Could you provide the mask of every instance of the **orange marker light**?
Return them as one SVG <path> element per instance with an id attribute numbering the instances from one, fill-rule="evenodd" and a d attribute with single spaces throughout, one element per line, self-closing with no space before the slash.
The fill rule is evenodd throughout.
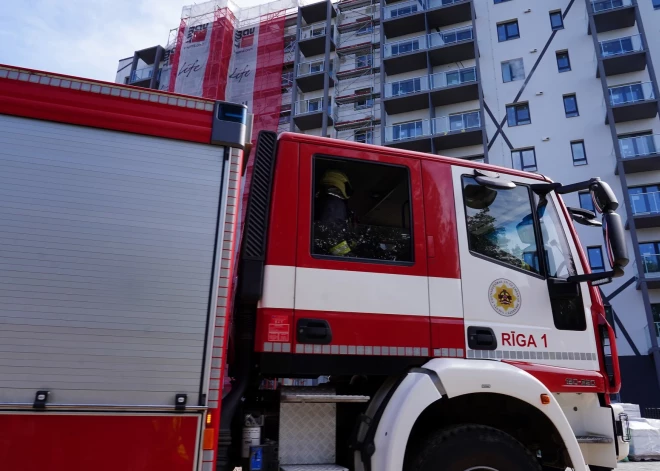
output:
<path id="1" fill-rule="evenodd" d="M 206 415 L 206 425 L 210 425 L 212 422 L 212 415 L 209 411 Z"/>
<path id="2" fill-rule="evenodd" d="M 210 428 L 206 428 L 204 431 L 203 436 L 203 449 L 206 450 L 214 450 L 216 445 L 215 443 L 214 436 L 214 429 Z"/>
<path id="3" fill-rule="evenodd" d="M 547 394 L 541 394 L 540 397 L 541 402 L 543 405 L 547 405 L 550 404 L 551 400 L 550 396 Z"/>

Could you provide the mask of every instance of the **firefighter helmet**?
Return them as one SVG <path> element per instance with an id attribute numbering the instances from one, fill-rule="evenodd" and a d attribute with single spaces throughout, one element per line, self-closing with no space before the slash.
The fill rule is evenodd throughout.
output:
<path id="1" fill-rule="evenodd" d="M 324 173 L 320 183 L 325 186 L 335 188 L 339 191 L 344 199 L 349 199 L 352 194 L 352 187 L 350 181 L 347 176 L 343 172 L 336 170 L 329 170 Z"/>

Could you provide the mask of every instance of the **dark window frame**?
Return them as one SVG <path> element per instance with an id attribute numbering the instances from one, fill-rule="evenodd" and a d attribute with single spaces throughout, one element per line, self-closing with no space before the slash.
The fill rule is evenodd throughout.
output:
<path id="1" fill-rule="evenodd" d="M 602 246 L 598 245 L 599 246 L 588 246 L 587 249 L 588 261 L 592 272 L 594 273 L 598 272 L 599 273 L 605 271 L 605 260 L 603 251 Z M 591 250 L 598 251 L 602 264 L 602 266 L 594 266 L 592 263 Z"/>
<path id="2" fill-rule="evenodd" d="M 538 163 L 536 158 L 535 147 L 525 147 L 527 148 L 511 149 L 512 164 L 513 163 L 514 153 L 519 153 L 520 162 L 520 168 L 517 170 L 532 172 L 538 171 Z M 534 170 L 527 170 L 533 166 L 525 166 L 524 164 L 522 151 L 523 152 L 532 150 L 534 157 Z M 516 169 L 515 164 L 512 168 Z"/>
<path id="3" fill-rule="evenodd" d="M 413 210 L 412 205 L 413 198 L 412 189 L 412 172 L 408 165 L 397 164 L 361 159 L 343 157 L 325 154 L 313 154 L 312 157 L 311 175 L 312 179 L 311 190 L 311 221 L 309 244 L 309 254 L 311 258 L 319 260 L 326 260 L 339 261 L 351 263 L 365 263 L 406 267 L 410 267 L 416 265 L 416 251 Z M 314 198 L 316 194 L 316 165 L 319 159 L 332 160 L 344 162 L 363 164 L 369 164 L 399 168 L 405 170 L 407 178 L 408 190 L 408 227 L 406 227 L 410 233 L 410 245 L 411 261 L 394 261 L 363 258 L 350 258 L 339 256 L 319 254 L 313 253 L 314 243 L 314 233 L 315 209 Z"/>
<path id="4" fill-rule="evenodd" d="M 562 50 L 560 51 L 556 51 L 556 60 L 559 74 L 560 73 L 564 73 L 572 70 L 570 60 L 569 50 Z M 565 58 L 567 65 L 568 66 L 561 66 L 559 61 L 564 59 L 563 57 L 565 54 Z"/>
<path id="5" fill-rule="evenodd" d="M 511 0 L 494 0 L 494 4 L 498 4 L 503 3 L 510 1 Z"/>
<path id="6" fill-rule="evenodd" d="M 585 144 L 584 145 L 584 140 L 576 140 L 570 142 L 571 149 L 573 162 L 573 166 L 580 166 L 587 165 L 588 163 Z M 575 151 L 573 146 L 579 144 L 582 148 L 583 158 L 576 159 Z"/>
<path id="7" fill-rule="evenodd" d="M 520 30 L 518 21 L 519 20 L 515 19 L 511 20 L 497 24 L 497 28 L 498 42 L 503 42 L 520 38 Z M 515 24 L 516 33 L 510 33 L 510 27 L 514 26 Z"/>
<path id="8" fill-rule="evenodd" d="M 508 60 L 501 62 L 501 67 L 502 77 L 503 83 L 508 83 L 525 79 L 526 77 L 524 66 L 524 62 L 523 58 L 517 58 Z M 513 78 L 515 76 L 512 72 L 513 68 L 509 65 L 515 61 L 519 61 L 522 65 L 522 78 Z M 509 68 L 509 75 L 511 78 L 510 80 L 505 80 L 505 75 L 504 70 L 505 66 Z"/>
<path id="9" fill-rule="evenodd" d="M 524 125 L 528 125 L 532 123 L 531 118 L 531 114 L 529 105 L 528 101 L 523 103 L 516 103 L 506 106 L 507 118 L 507 125 L 510 127 L 520 126 Z M 522 110 L 526 110 L 527 114 L 527 120 L 520 119 L 519 114 Z M 511 117 L 509 113 L 510 110 L 513 110 L 513 116 L 515 120 L 513 124 L 509 118 Z"/>
<path id="10" fill-rule="evenodd" d="M 573 94 L 569 94 L 563 95 L 563 101 L 565 113 L 566 118 L 580 117 L 578 104 L 577 100 L 577 97 L 575 93 L 571 93 Z M 575 106 L 575 110 L 573 111 L 569 111 L 566 106 L 567 104 L 567 99 L 573 99 Z"/>
<path id="11" fill-rule="evenodd" d="M 553 11 L 550 11 L 549 13 L 551 29 L 554 31 L 556 31 L 564 29 L 563 17 L 562 14 L 561 10 L 557 10 Z M 555 25 L 552 20 L 556 19 L 557 17 L 559 20 L 559 24 Z"/>
<path id="12" fill-rule="evenodd" d="M 652 0 L 652 5 L 655 10 L 656 10 L 660 9 L 660 0 Z"/>

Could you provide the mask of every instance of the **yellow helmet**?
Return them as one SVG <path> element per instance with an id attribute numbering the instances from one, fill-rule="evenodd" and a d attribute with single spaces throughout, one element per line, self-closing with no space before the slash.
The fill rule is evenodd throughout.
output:
<path id="1" fill-rule="evenodd" d="M 339 190 L 345 199 L 349 199 L 352 193 L 352 187 L 350 181 L 346 175 L 342 172 L 337 170 L 330 170 L 325 172 L 322 178 L 320 183 L 326 186 L 333 187 Z"/>

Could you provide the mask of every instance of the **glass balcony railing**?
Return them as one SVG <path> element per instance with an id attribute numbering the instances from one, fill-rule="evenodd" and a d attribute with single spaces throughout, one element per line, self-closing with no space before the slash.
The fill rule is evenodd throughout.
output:
<path id="1" fill-rule="evenodd" d="M 436 135 L 443 134 L 447 134 L 451 132 L 464 131 L 470 129 L 478 128 L 481 126 L 480 119 L 480 115 L 478 111 L 473 111 L 465 113 L 439 117 L 433 119 L 433 133 Z"/>
<path id="2" fill-rule="evenodd" d="M 300 29 L 299 36 L 299 40 L 305 40 L 325 36 L 326 32 L 326 22 L 316 23 L 311 25 L 305 26 Z"/>
<path id="3" fill-rule="evenodd" d="M 641 215 L 656 214 L 660 213 L 660 192 L 647 192 L 645 193 L 631 193 L 630 196 L 632 211 L 633 215 Z"/>
<path id="4" fill-rule="evenodd" d="M 643 51 L 643 43 L 640 34 L 626 37 L 611 40 L 601 41 L 600 46 L 602 57 L 606 58 L 629 53 Z"/>
<path id="5" fill-rule="evenodd" d="M 428 40 L 427 44 L 429 49 L 437 47 L 445 46 L 471 40 L 473 39 L 473 30 L 472 26 L 469 26 L 445 30 L 435 33 L 428 34 Z"/>
<path id="6" fill-rule="evenodd" d="M 302 62 L 298 64 L 298 71 L 297 76 L 300 77 L 321 73 L 323 73 L 326 71 L 325 62 L 323 61 L 312 61 L 310 62 Z M 330 63 L 330 72 L 332 72 L 332 60 Z"/>
<path id="7" fill-rule="evenodd" d="M 436 73 L 431 76 L 431 89 L 439 89 L 471 82 L 475 82 L 477 80 L 476 73 L 476 67 L 469 67 L 467 68 L 456 69 L 444 72 Z"/>
<path id="8" fill-rule="evenodd" d="M 594 13 L 598 13 L 617 9 L 619 8 L 628 7 L 632 5 L 632 0 L 592 0 L 592 4 Z"/>
<path id="9" fill-rule="evenodd" d="M 386 98 L 397 97 L 430 90 L 429 81 L 429 76 L 425 75 L 425 76 L 416 77 L 412 78 L 389 83 L 385 84 L 385 94 Z"/>
<path id="10" fill-rule="evenodd" d="M 387 20 L 407 16 L 426 10 L 424 0 L 413 0 L 411 1 L 399 2 L 383 7 L 384 19 Z"/>
<path id="11" fill-rule="evenodd" d="M 431 124 L 430 120 L 427 119 L 423 120 L 419 120 L 406 123 L 402 123 L 388 126 L 385 129 L 385 142 L 397 142 L 420 137 L 429 136 L 431 135 Z"/>
<path id="12" fill-rule="evenodd" d="M 314 113 L 318 113 L 322 112 L 323 106 L 323 100 L 320 98 L 316 99 L 312 99 L 301 101 L 296 102 L 294 108 L 294 115 L 301 115 Z M 328 115 L 332 116 L 332 108 L 330 104 L 328 107 Z"/>
<path id="13" fill-rule="evenodd" d="M 467 0 L 426 0 L 427 5 L 427 9 L 431 10 L 436 8 L 443 7 L 457 3 L 461 3 Z"/>
<path id="14" fill-rule="evenodd" d="M 651 335 L 654 335 L 659 341 L 660 343 L 660 322 L 657 321 L 653 323 L 653 329 L 655 331 L 651 334 L 649 334 L 649 326 L 647 325 L 644 326 L 645 335 L 647 340 L 647 346 L 649 350 L 652 348 Z"/>
<path id="15" fill-rule="evenodd" d="M 650 100 L 654 99 L 654 90 L 651 82 L 640 83 L 620 86 L 610 87 L 609 90 L 609 94 L 610 102 L 612 106 L 624 105 L 639 102 Z"/>
<path id="16" fill-rule="evenodd" d="M 642 265 L 644 276 L 647 278 L 651 278 L 660 277 L 660 254 L 642 254 Z"/>
<path id="17" fill-rule="evenodd" d="M 622 158 L 646 157 L 654 155 L 658 155 L 660 148 L 660 135 L 656 134 L 654 135 L 646 135 L 628 138 L 620 138 L 619 142 Z"/>
<path id="18" fill-rule="evenodd" d="M 385 58 L 397 56 L 421 50 L 426 50 L 427 48 L 426 36 L 419 36 L 411 38 L 387 43 L 384 44 L 384 56 Z"/>
<path id="19" fill-rule="evenodd" d="M 152 78 L 154 70 L 152 66 L 146 67 L 133 71 L 130 77 L 130 83 L 133 83 L 145 80 L 148 80 Z M 158 69 L 157 73 L 159 78 L 161 70 L 162 69 Z"/>

